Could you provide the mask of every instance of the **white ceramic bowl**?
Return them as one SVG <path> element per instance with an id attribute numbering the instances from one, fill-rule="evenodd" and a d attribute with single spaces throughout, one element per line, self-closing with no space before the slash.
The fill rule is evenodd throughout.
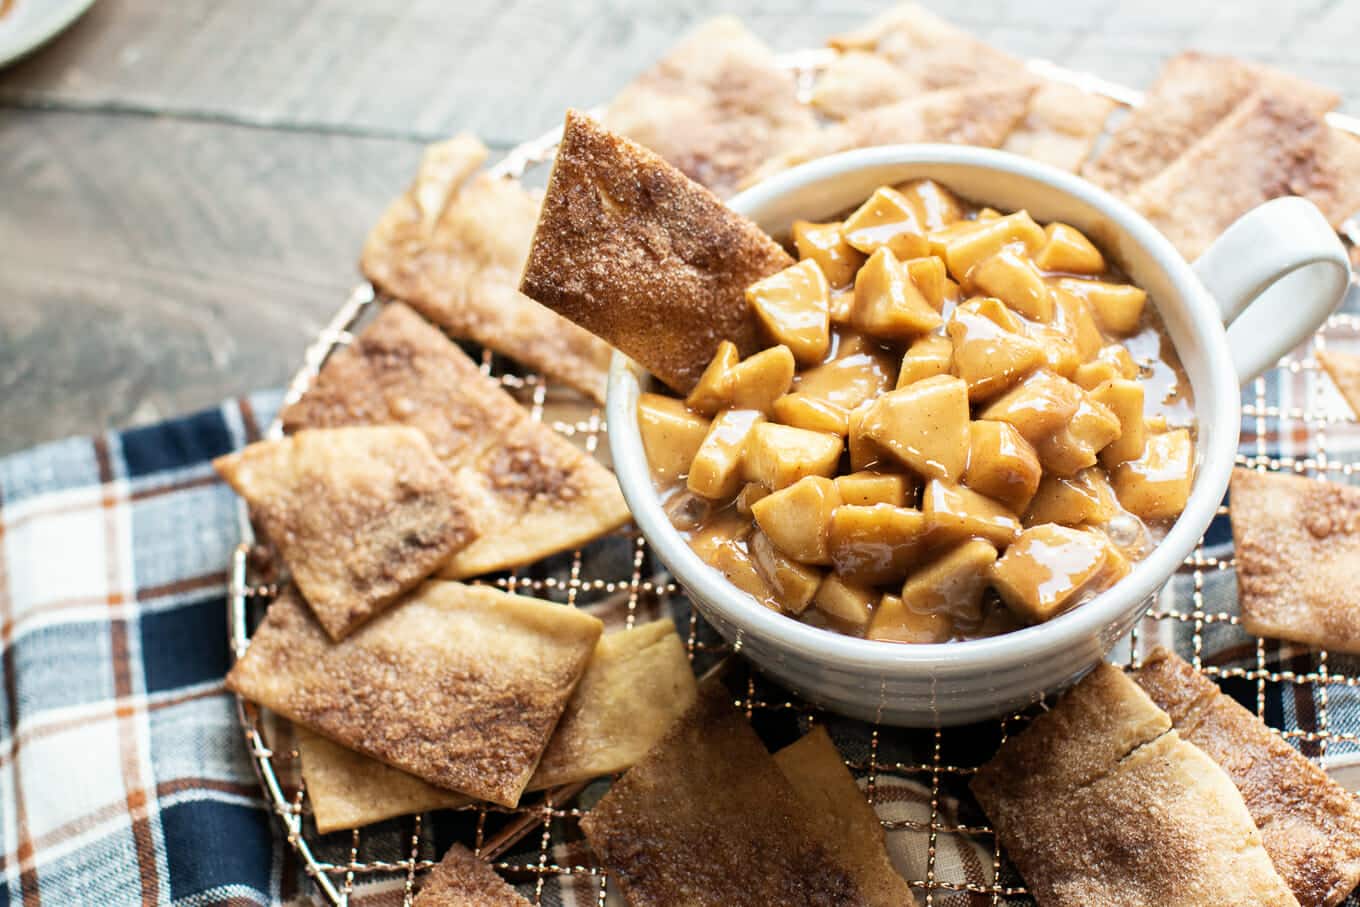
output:
<path id="1" fill-rule="evenodd" d="M 910 726 L 956 725 L 1012 712 L 1070 684 L 1093 666 L 1128 631 L 1198 542 L 1222 500 L 1234 461 L 1239 431 L 1239 382 L 1254 377 L 1315 330 L 1341 300 L 1350 276 L 1345 250 L 1316 207 L 1300 199 L 1280 199 L 1261 206 L 1238 221 L 1192 267 L 1149 222 L 1109 194 L 1065 172 L 1008 153 L 956 146 L 918 145 L 868 149 L 825 158 L 775 176 L 732 199 L 729 204 L 776 237 L 787 236 L 793 219 L 830 219 L 858 204 L 878 186 L 931 177 L 972 201 L 1008 211 L 1027 209 L 1038 222 L 1065 221 L 1091 237 L 1154 300 L 1193 387 L 1198 424 L 1197 471 L 1188 505 L 1160 545 L 1111 590 L 1046 623 L 988 639 L 941 644 L 905 645 L 859 639 L 815 628 L 761 606 L 701 560 L 668 521 L 655 491 L 637 427 L 638 396 L 652 380 L 636 364 L 616 353 L 611 372 L 607 409 L 612 457 L 622 489 L 644 536 L 705 616 L 743 655 L 796 693 L 831 710 L 867 720 Z"/>

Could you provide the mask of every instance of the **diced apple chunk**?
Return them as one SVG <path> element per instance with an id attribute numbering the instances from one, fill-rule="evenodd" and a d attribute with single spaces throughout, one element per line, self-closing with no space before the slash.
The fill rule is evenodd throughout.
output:
<path id="1" fill-rule="evenodd" d="M 929 334 L 913 342 L 904 355 L 898 375 L 897 388 L 901 388 L 926 378 L 950 374 L 953 363 L 953 344 L 949 337 L 936 334 Z"/>
<path id="2" fill-rule="evenodd" d="M 661 481 L 672 481 L 686 474 L 709 429 L 709 421 L 690 410 L 678 399 L 654 393 L 644 393 L 639 397 L 638 408 L 639 430 L 649 465 L 655 478 Z"/>
<path id="3" fill-rule="evenodd" d="M 848 411 L 843 407 L 804 393 L 795 392 L 783 396 L 776 400 L 773 409 L 774 418 L 781 423 L 811 431 L 836 433 L 844 436 L 848 430 Z"/>
<path id="4" fill-rule="evenodd" d="M 939 326 L 942 317 L 925 298 L 910 277 L 905 267 L 886 246 L 872 254 L 855 279 L 855 300 L 851 320 L 856 328 L 875 337 L 899 341 L 910 340 Z"/>
<path id="5" fill-rule="evenodd" d="M 1178 516 L 1185 507 L 1191 489 L 1194 461 L 1194 448 L 1188 429 L 1178 429 L 1148 436 L 1141 457 L 1118 464 L 1113 473 L 1113 486 L 1120 502 L 1125 509 L 1146 520 L 1172 519 Z"/>
<path id="6" fill-rule="evenodd" d="M 743 477 L 749 481 L 759 482 L 774 491 L 787 487 L 807 476 L 830 476 L 834 474 L 843 448 L 843 439 L 837 434 L 819 432 L 773 423 L 762 423 L 755 427 L 747 444 L 744 456 Z"/>
<path id="7" fill-rule="evenodd" d="M 1077 367 L 1072 377 L 1078 385 L 1089 391 L 1095 388 L 1105 381 L 1115 379 L 1133 379 L 1138 377 L 1139 369 L 1126 348 L 1120 344 L 1111 344 L 1102 348 L 1096 358 Z"/>
<path id="8" fill-rule="evenodd" d="M 798 364 L 805 367 L 817 364 L 826 356 L 830 341 L 829 303 L 830 293 L 828 282 L 819 265 L 811 259 L 805 260 L 752 284 L 746 291 L 746 299 L 772 342 L 788 347 Z"/>
<path id="9" fill-rule="evenodd" d="M 909 277 L 920 291 L 922 295 L 937 311 L 941 309 L 949 291 L 949 281 L 943 261 L 935 256 L 928 256 L 909 259 L 905 263 Z"/>
<path id="10" fill-rule="evenodd" d="M 774 602 L 774 590 L 757 569 L 755 561 L 749 552 L 736 545 L 722 545 L 715 549 L 710 564 L 735 586 L 755 598 L 765 606 L 773 608 Z"/>
<path id="11" fill-rule="evenodd" d="M 863 415 L 862 430 L 866 436 L 922 476 L 957 481 L 966 466 L 968 442 L 969 404 L 966 382 L 945 375 L 919 381 L 879 397 Z"/>
<path id="12" fill-rule="evenodd" d="M 853 505 L 888 504 L 897 507 L 905 507 L 915 493 L 914 482 L 904 474 L 860 471 L 834 478 L 843 503 Z"/>
<path id="13" fill-rule="evenodd" d="M 1100 454 L 1101 463 L 1109 470 L 1123 462 L 1137 459 L 1143 454 L 1146 438 L 1146 428 L 1144 420 L 1144 388 L 1138 381 L 1116 378 L 1104 382 L 1090 392 L 1090 397 L 1107 407 L 1120 422 L 1120 436 L 1103 449 Z"/>
<path id="14" fill-rule="evenodd" d="M 989 297 L 977 297 L 955 307 L 945 329 L 953 345 L 953 372 L 968 383 L 968 395 L 971 402 L 988 399 L 1010 388 L 1044 362 L 1044 353 L 1039 343 L 1024 334 L 1022 324 L 999 300 Z"/>
<path id="15" fill-rule="evenodd" d="M 928 254 L 929 246 L 925 236 L 925 230 L 907 198 L 891 187 L 881 187 L 843 222 L 842 234 L 849 245 L 866 254 L 871 254 L 884 247 L 890 249 L 899 259 L 914 258 Z"/>
<path id="16" fill-rule="evenodd" d="M 1106 331 L 1121 336 L 1133 333 L 1138 329 L 1148 294 L 1142 289 L 1131 285 L 1070 278 L 1064 278 L 1057 281 L 1060 288 L 1086 300 L 1091 305 L 1097 324 Z"/>
<path id="17" fill-rule="evenodd" d="M 1024 512 L 1040 483 L 1042 468 L 1034 448 L 1013 425 L 1005 422 L 978 420 L 969 425 L 969 456 L 963 479 L 964 484 L 983 495 L 1000 502 L 1016 514 Z"/>
<path id="18" fill-rule="evenodd" d="M 1016 614 L 1032 623 L 1047 621 L 1093 594 L 1103 591 L 1127 573 L 1128 563 L 1101 532 L 1044 524 L 1026 529 L 992 568 L 992 582 L 1006 604 Z"/>
<path id="19" fill-rule="evenodd" d="M 690 491 L 710 499 L 725 499 L 734 496 L 741 486 L 744 456 L 748 442 L 757 426 L 764 422 L 764 414 L 753 410 L 728 410 L 719 414 L 713 421 L 691 464 L 687 484 Z"/>
<path id="20" fill-rule="evenodd" d="M 867 506 L 842 504 L 833 512 L 828 535 L 829 550 L 836 573 L 854 583 L 877 585 L 901 580 L 916 560 L 926 539 L 928 529 L 925 515 L 918 510 L 881 504 Z"/>
<path id="21" fill-rule="evenodd" d="M 1040 274 L 1028 260 L 1013 249 L 1005 248 L 978 263 L 969 274 L 969 285 L 977 291 L 999 299 L 1011 309 L 1032 320 L 1047 324 L 1054 316 L 1054 304 L 1049 288 Z"/>
<path id="22" fill-rule="evenodd" d="M 901 592 L 901 599 L 911 612 L 948 616 L 950 621 L 976 626 L 981 623 L 983 595 L 990 582 L 990 571 L 998 556 L 996 548 L 984 540 L 971 540 L 961 544 L 913 572 L 905 582 Z"/>
<path id="23" fill-rule="evenodd" d="M 831 564 L 828 540 L 832 515 L 841 503 L 835 483 L 831 479 L 823 477 L 807 477 L 781 490 L 774 492 L 752 504 L 751 509 L 756 523 L 782 553 L 802 563 L 824 565 Z"/>
<path id="24" fill-rule="evenodd" d="M 1005 549 L 1020 531 L 1020 524 L 1014 513 L 1004 505 L 969 488 L 933 479 L 926 486 L 923 493 L 922 508 L 930 530 L 932 544 L 956 543 L 975 538 L 985 539 L 998 549 Z"/>
<path id="25" fill-rule="evenodd" d="M 1101 253 L 1084 234 L 1069 225 L 1055 221 L 1044 228 L 1046 243 L 1035 255 L 1035 263 L 1045 271 L 1090 275 L 1102 274 L 1107 268 Z"/>
<path id="26" fill-rule="evenodd" d="M 1042 370 L 1033 374 L 1020 385 L 987 406 L 980 414 L 981 419 L 1007 422 L 1015 427 L 1026 440 L 1035 445 L 1063 427 L 1075 414 L 1085 395 L 1077 385 L 1047 370 Z"/>
<path id="27" fill-rule="evenodd" d="M 1087 300 L 1063 289 L 1060 281 L 1051 287 L 1056 306 L 1055 323 L 1059 325 L 1073 343 L 1077 351 L 1080 362 L 1086 362 L 1096 357 L 1106 341 L 1095 319 L 1090 304 Z"/>
<path id="28" fill-rule="evenodd" d="M 1075 475 L 1079 470 L 1095 465 L 1099 452 L 1120 436 L 1120 421 L 1109 408 L 1084 393 L 1077 410 L 1067 424 L 1035 445 L 1041 462 L 1047 471 L 1064 476 Z"/>
<path id="29" fill-rule="evenodd" d="M 865 635 L 867 639 L 898 643 L 925 644 L 947 642 L 952 634 L 952 623 L 946 615 L 935 613 L 921 613 L 906 605 L 901 597 L 888 594 L 881 597 Z"/>
<path id="30" fill-rule="evenodd" d="M 1056 320 L 1047 325 L 1029 325 L 1028 335 L 1040 345 L 1044 356 L 1043 367 L 1056 374 L 1071 379 L 1079 367 L 1084 363 L 1077 344 L 1064 325 Z"/>
<path id="31" fill-rule="evenodd" d="M 872 407 L 872 402 L 865 402 L 850 412 L 848 419 L 847 443 L 852 470 L 858 471 L 863 470 L 889 459 L 891 455 L 882 447 L 867 436 L 864 426 L 864 417 Z"/>
<path id="32" fill-rule="evenodd" d="M 786 612 L 797 615 L 802 613 L 811 602 L 822 579 L 822 571 L 789 558 L 776 548 L 765 533 L 758 529 L 752 533 L 748 544 L 756 569 L 773 593 L 773 597 Z"/>
<path id="33" fill-rule="evenodd" d="M 1105 524 L 1116 514 L 1118 505 L 1112 488 L 1103 470 L 1093 468 L 1084 470 L 1071 477 L 1049 475 L 1044 477 L 1025 517 L 1026 525 L 1052 523 L 1075 527 L 1085 524 Z"/>
<path id="34" fill-rule="evenodd" d="M 934 230 L 962 220 L 964 216 L 964 206 L 955 194 L 938 183 L 929 179 L 919 179 L 896 185 L 895 189 L 906 198 L 916 212 L 920 222 L 926 230 Z"/>
<path id="35" fill-rule="evenodd" d="M 759 483 L 749 482 L 742 487 L 735 500 L 735 506 L 738 513 L 748 517 L 752 516 L 752 509 L 754 504 L 770 494 L 769 489 Z"/>
<path id="36" fill-rule="evenodd" d="M 830 285 L 835 288 L 849 287 L 856 273 L 864 261 L 865 256 L 846 243 L 842 235 L 840 222 L 820 223 L 798 220 L 793 223 L 793 234 L 795 246 L 800 258 L 815 261 L 820 267 Z"/>
<path id="37" fill-rule="evenodd" d="M 841 349 L 834 360 L 807 370 L 798 377 L 793 389 L 796 393 L 826 401 L 848 411 L 892 388 L 896 377 L 898 362 L 893 354 L 856 336 L 842 337 Z"/>
<path id="38" fill-rule="evenodd" d="M 794 358 L 788 347 L 780 345 L 770 348 L 755 354 L 740 362 L 730 370 L 729 403 L 733 408 L 754 409 L 769 414 L 776 399 L 787 392 L 792 382 L 796 366 Z"/>
<path id="39" fill-rule="evenodd" d="M 961 232 L 945 243 L 944 256 L 947 267 L 953 277 L 966 285 L 969 273 L 975 265 L 1009 245 L 1016 244 L 1023 247 L 1029 255 L 1038 250 L 1047 241 L 1043 231 L 1027 212 L 1022 210 L 996 219 L 975 221 L 973 229 Z"/>
<path id="40" fill-rule="evenodd" d="M 862 631 L 869 621 L 878 596 L 872 589 L 852 583 L 835 574 L 830 574 L 822 581 L 813 602 L 817 609 L 829 617 L 857 631 Z"/>
<path id="41" fill-rule="evenodd" d="M 731 372 L 740 360 L 739 352 L 735 344 L 724 339 L 719 345 L 714 355 L 685 401 L 689 409 L 711 417 L 730 402 Z"/>

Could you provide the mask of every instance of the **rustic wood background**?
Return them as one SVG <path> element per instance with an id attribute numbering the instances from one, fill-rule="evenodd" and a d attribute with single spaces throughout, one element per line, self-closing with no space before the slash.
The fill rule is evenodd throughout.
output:
<path id="1" fill-rule="evenodd" d="M 61 436 L 159 419 L 253 389 L 279 385 L 291 374 L 306 343 L 354 283 L 356 254 L 368 224 L 408 179 L 423 143 L 462 129 L 473 129 L 495 148 L 506 148 L 555 124 L 565 106 L 597 104 L 653 60 L 692 23 L 725 11 L 738 13 L 777 50 L 808 46 L 881 10 L 888 0 L 745 0 L 738 2 L 643 0 L 412 0 L 403 4 L 359 0 L 100 0 L 70 31 L 36 54 L 0 72 L 0 453 Z M 1341 0 L 954 0 L 927 4 L 1013 53 L 1044 57 L 1133 85 L 1146 85 L 1163 58 L 1186 47 L 1231 52 L 1279 65 L 1340 89 L 1354 113 L 1360 98 L 1360 3 Z"/>

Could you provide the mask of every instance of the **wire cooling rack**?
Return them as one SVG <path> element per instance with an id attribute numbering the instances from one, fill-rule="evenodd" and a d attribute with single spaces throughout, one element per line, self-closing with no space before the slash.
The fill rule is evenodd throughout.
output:
<path id="1" fill-rule="evenodd" d="M 578 828 L 579 817 L 607 789 L 610 779 L 553 791 L 513 809 L 484 805 L 394 819 L 358 831 L 319 835 L 313 822 L 289 723 L 238 698 L 240 725 L 267 800 L 283 826 L 288 847 L 329 904 L 410 903 L 418 879 L 454 840 L 475 848 L 537 905 L 623 904 L 605 873 L 594 864 Z M 826 724 L 885 826 L 895 862 L 926 905 L 945 907 L 1033 904 L 966 788 L 972 773 L 1030 716 L 1020 715 L 976 727 L 917 731 L 868 725 L 824 713 L 795 700 L 734 657 L 735 699 L 771 746 L 789 742 L 816 722 Z M 1360 658 L 1299 648 L 1245 634 L 1236 613 L 1234 563 L 1224 506 L 1213 526 L 1111 660 L 1134 666 L 1157 644 L 1172 647 L 1308 756 L 1331 765 L 1360 761 Z M 1350 481 L 1360 467 L 1360 425 L 1320 369 L 1315 352 L 1327 348 L 1360 352 L 1360 294 L 1354 286 L 1345 306 L 1320 332 L 1243 392 L 1239 465 Z M 586 608 L 619 627 L 667 614 L 674 619 L 697 671 L 711 665 L 729 652 L 722 640 L 695 612 L 632 525 L 582 549 L 483 580 L 500 588 Z M 603 412 L 572 393 L 485 350 L 469 347 L 483 367 L 538 418 L 593 453 L 605 454 Z M 246 652 L 251 631 L 278 590 L 273 564 L 255 542 L 244 505 L 239 510 L 241 541 L 233 557 L 228 607 L 230 643 L 235 658 Z M 329 355 L 350 342 L 361 323 L 382 303 L 367 284 L 358 287 L 309 348 L 285 398 L 285 405 L 304 394 Z M 561 129 L 511 151 L 492 171 L 515 179 L 551 160 Z M 1142 101 L 1139 92 L 1033 60 L 1030 69 L 1133 107 Z M 782 58 L 806 95 L 830 51 L 808 51 Z M 1332 114 L 1331 125 L 1360 135 L 1360 121 Z M 1350 222 L 1341 232 L 1354 244 L 1360 233 Z M 277 418 L 267 433 L 282 435 Z"/>

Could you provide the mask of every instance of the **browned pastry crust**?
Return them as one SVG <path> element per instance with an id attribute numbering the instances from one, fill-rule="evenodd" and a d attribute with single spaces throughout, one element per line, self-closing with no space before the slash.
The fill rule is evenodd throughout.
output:
<path id="1" fill-rule="evenodd" d="M 544 424 L 537 422 L 453 343 L 404 305 L 390 303 L 350 346 L 331 355 L 307 394 L 281 414 L 286 432 L 314 427 L 396 422 L 421 430 L 444 465 L 457 474 L 460 487 L 476 516 L 480 538 L 446 560 L 442 576 L 460 578 L 527 563 L 586 542 L 625 523 L 630 516 L 614 477 L 605 467 Z"/>
<path id="2" fill-rule="evenodd" d="M 1253 94 L 1166 169 L 1140 186 L 1128 200 L 1165 234 L 1188 260 L 1197 257 L 1236 219 L 1264 201 L 1283 196 L 1300 195 L 1314 201 L 1334 223 L 1346 215 L 1337 213 L 1360 207 L 1360 184 L 1353 177 L 1360 174 L 1360 144 L 1334 133 L 1315 110 L 1287 96 L 1262 92 Z"/>
<path id="3" fill-rule="evenodd" d="M 998 148 L 1025 114 L 1036 83 L 1023 77 L 995 86 L 984 86 L 937 91 L 886 106 L 862 111 L 832 125 L 774 156 L 750 177 L 748 182 L 753 183 L 793 166 L 831 154 L 859 148 L 883 145 L 934 142 Z"/>
<path id="4" fill-rule="evenodd" d="M 344 745 L 442 787 L 508 806 L 516 805 L 603 629 L 599 620 L 573 608 L 508 594 L 491 588 L 431 581 L 340 643 L 331 643 L 290 588 L 273 603 L 244 656 L 229 672 L 226 686 L 243 696 Z"/>
<path id="5" fill-rule="evenodd" d="M 1099 154 L 1082 171 L 1087 178 L 1118 195 L 1127 195 L 1162 171 L 1208 133 L 1255 90 L 1266 89 L 1318 114 L 1335 107 L 1339 99 L 1334 93 L 1288 74 L 1228 57 L 1191 51 L 1180 54 L 1167 62 L 1141 104 L 1117 128 Z"/>
<path id="6" fill-rule="evenodd" d="M 643 759 L 624 775 L 580 823 L 596 855 L 621 886 L 631 907 L 747 907 L 789 904 L 850 907 L 872 903 L 858 891 L 852 875 L 822 846 L 809 826 L 820 819 L 809 812 L 743 716 L 732 706 L 729 694 L 716 685 L 702 688 L 696 704 Z"/>
<path id="7" fill-rule="evenodd" d="M 1111 665 L 1102 664 L 1022 733 L 1007 740 L 997 755 L 978 770 L 971 787 L 1038 903 L 1050 907 L 1290 907 L 1298 903 L 1274 869 L 1239 792 L 1224 771 L 1170 727 L 1170 720 L 1132 680 Z"/>
<path id="8" fill-rule="evenodd" d="M 418 177 L 405 194 L 393 201 L 368 237 L 361 260 L 363 273 L 382 293 L 405 301 L 455 336 L 470 339 L 573 387 L 600 403 L 605 397 L 610 349 L 603 341 L 521 295 L 517 288 L 541 202 L 541 194 L 514 181 L 476 172 L 487 151 L 474 137 L 463 135 L 427 149 Z"/>
<path id="9" fill-rule="evenodd" d="M 723 16 L 703 23 L 669 51 L 665 57 L 620 92 L 602 118 L 607 127 L 655 151 L 687 175 L 722 196 L 729 196 L 747 174 L 779 147 L 816 128 L 812 112 L 798 100 L 793 74 L 779 66 L 771 50 L 733 17 Z"/>
<path id="10" fill-rule="evenodd" d="M 1315 355 L 1355 415 L 1360 416 L 1360 356 L 1332 351 L 1324 351 L 1318 350 Z"/>
<path id="11" fill-rule="evenodd" d="M 1005 140 L 1002 149 L 1070 171 L 1078 170 L 1091 152 L 1115 106 L 1112 100 L 1063 83 L 1046 81 L 1032 94 L 1025 116 Z"/>
<path id="12" fill-rule="evenodd" d="M 1158 649 L 1132 676 L 1167 715 L 1181 735 L 1225 769 L 1243 796 L 1274 865 L 1303 907 L 1334 907 L 1360 884 L 1360 801 L 1328 777 L 1326 773 L 1265 726 L 1255 715 L 1221 692 L 1215 684 L 1173 653 Z"/>
<path id="13" fill-rule="evenodd" d="M 584 114 L 570 110 L 521 286 L 523 292 L 615 345 L 675 390 L 688 392 L 723 339 L 734 341 L 744 356 L 759 348 L 758 328 L 743 293 L 748 285 L 794 263 L 787 253 L 753 224 L 726 208 L 718 198 L 646 148 L 602 128 Z"/>
<path id="14" fill-rule="evenodd" d="M 434 571 L 438 566 L 477 537 L 470 501 L 459 480 L 440 463 L 423 434 L 412 429 L 393 426 L 307 431 L 282 440 L 262 441 L 214 461 L 215 470 L 247 501 L 253 519 L 277 549 L 314 614 L 331 638 L 340 641 Z"/>
<path id="15" fill-rule="evenodd" d="M 442 859 L 429 873 L 412 903 L 412 907 L 529 907 L 529 903 L 501 878 L 490 865 L 459 844 L 453 844 Z"/>
<path id="16" fill-rule="evenodd" d="M 1237 468 L 1231 478 L 1229 505 L 1235 548 L 1242 626 L 1250 633 L 1340 651 L 1360 653 L 1360 585 L 1356 581 L 1356 564 L 1360 562 L 1360 489 L 1311 478 Z"/>

